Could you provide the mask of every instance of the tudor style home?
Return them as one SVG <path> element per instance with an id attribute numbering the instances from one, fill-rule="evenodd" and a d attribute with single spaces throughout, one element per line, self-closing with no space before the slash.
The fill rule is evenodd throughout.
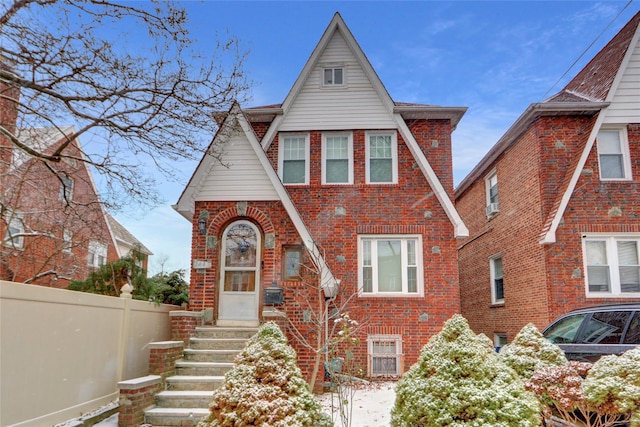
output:
<path id="1" fill-rule="evenodd" d="M 510 339 L 529 321 L 541 329 L 556 317 L 572 309 L 606 303 L 640 301 L 640 12 L 558 93 L 541 103 L 531 104 L 504 135 L 455 190 L 456 206 L 471 234 L 459 247 L 459 260 L 462 314 L 469 320 L 473 329 L 495 339 L 497 346 Z"/>
<path id="2" fill-rule="evenodd" d="M 420 349 L 460 307 L 456 255 L 457 239 L 468 233 L 453 205 L 451 134 L 467 108 L 400 103 L 393 101 L 340 15 L 336 13 L 282 104 L 243 109 L 236 103 L 224 117 L 219 131 L 174 208 L 192 223 L 192 258 L 190 310 L 209 310 L 216 325 L 254 325 L 277 316 L 298 352 L 300 366 L 307 375 L 313 355 L 300 338 L 317 345 L 314 315 L 327 308 L 333 314 L 346 313 L 361 324 L 356 333 L 360 342 L 354 352 L 358 364 L 368 376 L 387 375 L 398 376 L 416 360 Z M 283 302 L 270 294 L 282 289 Z M 313 281 L 306 278 L 309 270 L 316 271 Z"/>
<path id="3" fill-rule="evenodd" d="M 145 256 L 144 267 L 151 252 L 105 211 L 101 203 L 90 171 L 85 162 L 78 160 L 82 157 L 78 139 L 74 140 L 66 151 L 68 155 L 57 162 L 37 160 L 14 146 L 8 139 L 0 136 L 0 235 L 2 239 L 0 246 L 0 280 L 20 282 L 60 288 L 66 288 L 72 280 L 85 280 L 91 270 L 126 255 L 135 245 Z M 29 145 L 47 153 L 52 153 L 75 132 L 73 127 L 17 129 L 18 116 L 11 99 L 17 99 L 19 91 L 0 84 L 0 126 Z"/>

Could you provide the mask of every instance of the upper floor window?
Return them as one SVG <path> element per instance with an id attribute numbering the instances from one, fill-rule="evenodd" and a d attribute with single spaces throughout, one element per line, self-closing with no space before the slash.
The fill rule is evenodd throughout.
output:
<path id="1" fill-rule="evenodd" d="M 24 237 L 25 229 L 23 221 L 22 215 L 9 211 L 7 215 L 8 225 L 5 235 L 3 239 L 3 245 L 15 249 L 24 249 Z"/>
<path id="2" fill-rule="evenodd" d="M 359 287 L 362 295 L 394 296 L 411 295 L 417 296 L 423 294 L 422 245 L 420 236 L 359 236 Z"/>
<path id="3" fill-rule="evenodd" d="M 366 137 L 367 144 L 366 153 L 366 171 L 367 183 L 377 183 L 390 184 L 397 183 L 398 179 L 397 162 L 397 137 L 395 132 L 369 132 Z"/>
<path id="4" fill-rule="evenodd" d="M 503 269 L 502 256 L 498 256 L 490 259 L 490 266 L 491 288 L 491 300 L 492 304 L 504 304 L 504 292 Z"/>
<path id="5" fill-rule="evenodd" d="M 600 176 L 601 180 L 627 180 L 631 179 L 631 164 L 626 129 L 620 129 L 600 130 L 597 137 L 597 142 Z"/>
<path id="6" fill-rule="evenodd" d="M 322 173 L 322 180 L 323 184 L 349 184 L 353 183 L 353 152 L 352 135 L 350 134 L 323 134 L 322 160 L 323 164 Z"/>
<path id="7" fill-rule="evenodd" d="M 107 255 L 107 245 L 103 243 L 95 241 L 90 241 L 89 244 L 87 263 L 89 266 L 98 267 L 106 263 Z"/>
<path id="8" fill-rule="evenodd" d="M 309 184 L 309 134 L 281 134 L 279 140 L 279 164 L 280 178 L 284 184 Z"/>
<path id="9" fill-rule="evenodd" d="M 491 216 L 497 214 L 499 210 L 498 183 L 497 172 L 493 171 L 485 178 L 486 196 L 486 215 Z"/>
<path id="10" fill-rule="evenodd" d="M 613 236 L 592 235 L 584 237 L 584 255 L 586 267 L 586 276 L 587 296 L 596 297 L 618 297 L 623 296 L 636 297 L 640 296 L 640 263 L 639 252 L 640 236 L 631 236 L 627 235 Z"/>
<path id="11" fill-rule="evenodd" d="M 71 230 L 67 229 L 63 229 L 63 239 L 62 252 L 67 253 L 71 253 L 72 251 L 72 239 L 73 235 Z"/>
<path id="12" fill-rule="evenodd" d="M 323 86 L 344 86 L 344 67 L 327 67 L 323 69 Z"/>
<path id="13" fill-rule="evenodd" d="M 59 176 L 61 183 L 59 197 L 60 200 L 66 203 L 70 202 L 72 200 L 73 196 L 74 180 L 65 174 L 63 173 Z"/>

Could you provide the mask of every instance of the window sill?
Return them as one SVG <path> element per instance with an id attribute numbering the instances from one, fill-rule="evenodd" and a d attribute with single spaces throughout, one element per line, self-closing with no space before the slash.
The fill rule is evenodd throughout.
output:
<path id="1" fill-rule="evenodd" d="M 501 308 L 505 306 L 505 303 L 503 302 L 496 302 L 491 304 L 490 303 L 490 308 Z"/>

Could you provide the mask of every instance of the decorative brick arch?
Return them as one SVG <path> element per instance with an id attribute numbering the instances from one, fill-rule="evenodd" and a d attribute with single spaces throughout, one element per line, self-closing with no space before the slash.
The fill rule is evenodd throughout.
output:
<path id="1" fill-rule="evenodd" d="M 248 205 L 246 202 L 240 202 L 234 207 L 227 208 L 216 215 L 211 222 L 211 227 L 212 234 L 218 235 L 224 226 L 234 219 L 241 217 L 250 218 L 256 221 L 265 235 L 275 233 L 275 229 L 267 214 L 256 208 Z"/>

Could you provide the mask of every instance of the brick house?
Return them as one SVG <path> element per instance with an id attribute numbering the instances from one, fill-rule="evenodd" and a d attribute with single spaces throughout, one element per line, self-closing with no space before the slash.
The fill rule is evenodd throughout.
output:
<path id="1" fill-rule="evenodd" d="M 85 280 L 92 269 L 126 255 L 124 241 L 131 240 L 129 232 L 124 238 L 119 226 L 107 221 L 110 217 L 101 203 L 90 171 L 86 163 L 79 160 L 82 156 L 78 139 L 73 140 L 59 161 L 41 161 L 16 148 L 7 138 L 0 136 L 0 235 L 2 239 L 0 246 L 0 280 L 23 282 L 51 287 L 66 288 L 72 280 Z M 0 89 L 3 101 L 0 105 L 0 126 L 29 146 L 50 154 L 76 132 L 73 127 L 17 129 L 18 113 L 10 99 L 18 99 L 19 90 L 2 85 Z M 152 253 L 141 244 L 141 249 L 147 256 Z"/>
<path id="2" fill-rule="evenodd" d="M 323 311 L 345 313 L 362 324 L 357 331 L 360 344 L 353 350 L 358 364 L 366 376 L 398 375 L 416 361 L 420 349 L 451 315 L 460 311 L 456 250 L 457 239 L 468 233 L 453 205 L 451 134 L 467 108 L 399 103 L 393 101 L 340 15 L 336 13 L 282 104 L 242 109 L 237 103 L 220 119 L 221 127 L 174 208 L 192 223 L 192 264 L 190 290 L 190 311 L 208 310 L 216 325 L 251 325 L 277 318 L 298 352 L 299 364 L 307 376 L 314 356 L 298 337 L 317 344 L 314 315 Z M 271 302 L 271 291 L 283 291 L 283 303 Z"/>
<path id="3" fill-rule="evenodd" d="M 640 182 L 640 12 L 558 93 L 543 102 L 531 104 L 455 190 L 456 207 L 470 231 L 470 236 L 458 246 L 462 313 L 470 322 L 473 329 L 495 339 L 497 346 L 509 340 L 529 321 L 542 329 L 553 319 L 571 309 L 606 303 L 640 301 Z"/>

